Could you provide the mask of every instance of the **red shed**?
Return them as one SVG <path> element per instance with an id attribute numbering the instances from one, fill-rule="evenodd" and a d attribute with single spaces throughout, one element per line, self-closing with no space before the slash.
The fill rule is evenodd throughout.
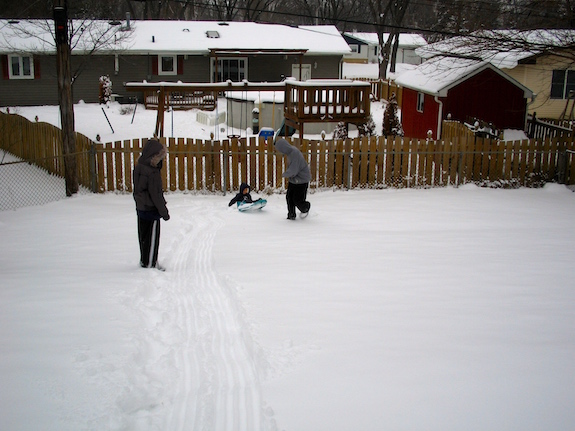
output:
<path id="1" fill-rule="evenodd" d="M 498 129 L 524 129 L 526 120 L 528 99 L 533 99 L 533 92 L 488 62 L 441 57 L 426 62 L 414 69 L 403 73 L 396 79 L 396 83 L 403 87 L 401 118 L 403 129 L 406 136 L 416 138 L 426 138 L 429 130 L 435 140 L 441 138 L 441 122 L 449 116 L 452 120 L 467 121 L 471 116 L 491 123 Z"/>

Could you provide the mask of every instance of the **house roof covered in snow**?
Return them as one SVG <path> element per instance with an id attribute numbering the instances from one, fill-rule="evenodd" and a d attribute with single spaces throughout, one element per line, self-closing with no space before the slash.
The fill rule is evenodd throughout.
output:
<path id="1" fill-rule="evenodd" d="M 425 62 L 413 69 L 406 71 L 398 76 L 394 81 L 401 86 L 436 96 L 445 97 L 450 89 L 473 76 L 487 69 L 491 69 L 523 90 L 525 97 L 528 98 L 533 97 L 533 92 L 529 89 L 499 69 L 489 62 L 449 57 L 436 57 Z"/>
<path id="2" fill-rule="evenodd" d="M 458 36 L 417 48 L 415 53 L 423 58 L 431 58 L 437 56 L 453 55 L 490 61 L 495 67 L 511 69 L 517 66 L 521 60 L 575 45 L 575 30 L 531 30 L 527 31 L 507 30 L 493 30 L 491 31 L 479 31 L 466 36 Z"/>
<path id="3" fill-rule="evenodd" d="M 426 40 L 422 36 L 418 34 L 406 33 L 399 33 L 399 47 L 406 48 L 414 48 L 422 46 L 427 44 Z M 378 45 L 379 43 L 378 37 L 377 33 L 359 32 L 345 32 L 344 35 L 365 43 L 371 45 Z M 390 33 L 384 33 L 384 42 L 389 38 Z"/>
<path id="4" fill-rule="evenodd" d="M 166 53 L 206 54 L 213 50 L 261 51 L 266 52 L 301 51 L 311 55 L 341 55 L 351 52 L 349 47 L 335 26 L 305 26 L 293 27 L 284 25 L 244 22 L 191 21 L 132 21 L 128 23 L 110 23 L 106 21 L 71 22 L 75 36 L 72 40 L 72 52 L 76 54 L 84 53 L 93 46 L 92 39 L 105 35 L 106 43 L 102 45 L 100 52 L 113 51 L 126 51 L 133 54 Z M 16 21 L 0 20 L 0 52 L 55 52 L 52 20 L 22 20 Z"/>

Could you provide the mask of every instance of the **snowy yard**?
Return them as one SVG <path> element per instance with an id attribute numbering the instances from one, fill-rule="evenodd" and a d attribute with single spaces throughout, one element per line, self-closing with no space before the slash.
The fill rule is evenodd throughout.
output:
<path id="1" fill-rule="evenodd" d="M 567 430 L 575 428 L 575 373 L 575 301 L 573 259 L 575 252 L 575 195 L 563 186 L 549 185 L 542 189 L 494 190 L 467 186 L 457 189 L 358 191 L 323 191 L 310 195 L 312 216 L 287 222 L 284 195 L 270 195 L 267 208 L 256 214 L 244 214 L 226 206 L 231 196 L 206 196 L 178 193 L 167 195 L 172 220 L 163 224 L 160 260 L 169 269 L 164 273 L 139 268 L 134 204 L 130 195 L 83 195 L 36 207 L 0 212 L 1 247 L 0 332 L 2 353 L 0 363 L 1 430 L 336 430 Z"/>
<path id="2" fill-rule="evenodd" d="M 0 431 L 150 430 L 342 431 L 357 430 L 456 431 L 575 430 L 575 372 L 575 301 L 573 257 L 575 253 L 575 194 L 562 185 L 550 184 L 541 189 L 483 189 L 472 185 L 424 190 L 324 190 L 309 194 L 312 210 L 307 220 L 286 221 L 285 194 L 269 195 L 267 208 L 249 215 L 226 205 L 233 195 L 166 194 L 172 220 L 162 223 L 160 262 L 168 268 L 165 272 L 140 269 L 134 202 L 130 194 L 82 195 L 42 205 L 0 212 L 0 381 Z M 156 114 L 137 108 L 134 124 L 117 103 L 106 109 L 116 133 L 112 134 L 99 105 L 76 106 L 77 130 L 103 142 L 152 135 Z M 174 112 L 174 136 L 208 137 L 213 128 L 202 126 L 189 117 L 195 113 Z M 57 108 L 15 108 L 24 116 L 58 124 Z M 165 130 L 171 131 L 169 115 Z"/>

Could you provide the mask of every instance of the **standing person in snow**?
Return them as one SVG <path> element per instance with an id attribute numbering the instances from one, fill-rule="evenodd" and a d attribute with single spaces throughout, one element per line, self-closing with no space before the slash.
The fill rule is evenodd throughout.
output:
<path id="1" fill-rule="evenodd" d="M 294 220 L 296 217 L 296 207 L 301 212 L 300 217 L 306 217 L 310 209 L 311 205 L 306 199 L 309 184 L 311 177 L 309 166 L 304 157 L 299 149 L 288 143 L 284 138 L 279 138 L 274 144 L 276 150 L 287 157 L 286 169 L 281 176 L 288 179 L 288 187 L 286 197 L 288 213 L 287 220 Z"/>
<path id="2" fill-rule="evenodd" d="M 133 173 L 133 180 L 134 184 L 133 195 L 135 200 L 138 219 L 138 233 L 140 249 L 140 265 L 145 268 L 156 268 L 162 270 L 164 269 L 157 264 L 160 235 L 160 219 L 169 220 L 170 218 L 163 193 L 160 170 L 167 153 L 166 147 L 155 139 L 150 139 L 146 143 L 135 167 Z"/>

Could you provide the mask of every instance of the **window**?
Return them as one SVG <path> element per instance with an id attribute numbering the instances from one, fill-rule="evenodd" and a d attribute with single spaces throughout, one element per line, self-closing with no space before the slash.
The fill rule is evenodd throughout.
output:
<path id="1" fill-rule="evenodd" d="M 177 75 L 177 56 L 173 55 L 159 55 L 158 58 L 158 75 Z"/>
<path id="2" fill-rule="evenodd" d="M 9 79 L 34 79 L 34 71 L 33 58 L 30 56 L 8 56 L 9 68 Z"/>
<path id="3" fill-rule="evenodd" d="M 359 45 L 355 44 L 353 44 L 349 45 L 350 48 L 352 53 L 356 53 L 356 54 L 360 52 L 360 50 Z"/>
<path id="4" fill-rule="evenodd" d="M 217 72 L 217 77 L 216 73 L 215 59 L 212 60 L 212 82 L 224 82 L 228 80 L 235 82 L 240 82 L 247 78 L 247 59 L 243 58 L 226 58 L 224 59 L 218 59 Z"/>
<path id="5" fill-rule="evenodd" d="M 575 91 L 575 70 L 554 70 L 552 76 L 551 92 L 550 95 L 551 99 L 564 99 L 568 98 L 571 91 Z"/>
<path id="6" fill-rule="evenodd" d="M 424 107 L 424 101 L 425 97 L 424 93 L 418 92 L 417 99 L 417 111 L 423 113 Z"/>

